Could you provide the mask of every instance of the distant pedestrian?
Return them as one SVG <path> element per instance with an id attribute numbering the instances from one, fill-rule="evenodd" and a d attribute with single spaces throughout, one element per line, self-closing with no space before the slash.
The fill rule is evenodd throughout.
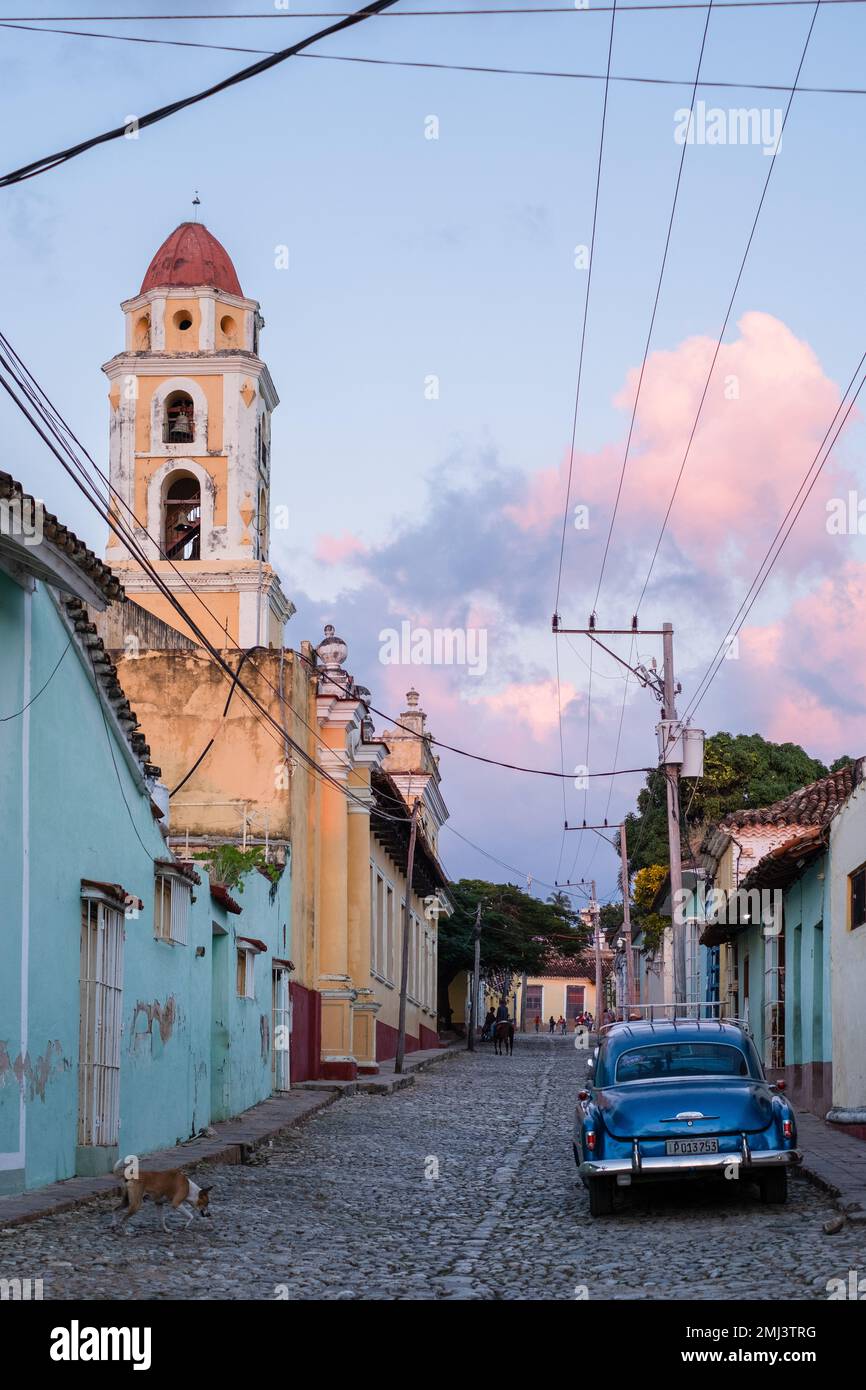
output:
<path id="1" fill-rule="evenodd" d="M 560 1030 L 560 1035 L 564 1036 L 566 1033 L 566 1020 L 561 1014 L 558 1022 L 559 1032 Z"/>
<path id="2" fill-rule="evenodd" d="M 535 1032 L 539 1033 L 540 1029 L 541 1019 L 541 1015 L 535 1015 Z"/>
<path id="3" fill-rule="evenodd" d="M 552 1035 L 555 1031 L 555 1019 L 552 1014 L 549 1019 L 549 1033 Z"/>

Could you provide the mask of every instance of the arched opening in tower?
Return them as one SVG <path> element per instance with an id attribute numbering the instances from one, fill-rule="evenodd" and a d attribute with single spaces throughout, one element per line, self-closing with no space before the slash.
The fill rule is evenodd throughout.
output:
<path id="1" fill-rule="evenodd" d="M 163 442 L 167 444 L 179 443 L 186 444 L 193 442 L 195 434 L 195 422 L 193 401 L 187 393 L 180 391 L 175 391 L 166 398 L 163 428 Z"/>
<path id="2" fill-rule="evenodd" d="M 201 522 L 201 496 L 199 482 L 193 475 L 186 473 L 174 473 L 167 480 L 164 505 L 163 549 L 166 558 L 174 560 L 200 560 Z"/>

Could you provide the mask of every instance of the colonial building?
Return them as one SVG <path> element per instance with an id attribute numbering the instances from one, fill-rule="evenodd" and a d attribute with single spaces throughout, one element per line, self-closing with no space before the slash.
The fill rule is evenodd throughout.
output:
<path id="1" fill-rule="evenodd" d="M 184 856 L 230 844 L 260 847 L 268 861 L 281 866 L 291 895 L 291 1075 L 294 1080 L 353 1077 L 395 1053 L 399 980 L 395 967 L 401 934 L 411 803 L 421 801 L 410 921 L 411 947 L 407 1047 L 436 1040 L 436 921 L 424 899 L 443 893 L 446 881 L 436 858 L 436 835 L 446 813 L 439 789 L 439 770 L 423 736 L 423 716 L 412 703 L 399 728 L 375 736 L 364 695 L 342 666 L 346 647 L 329 630 L 316 650 L 305 641 L 295 651 L 284 645 L 283 626 L 294 611 L 269 560 L 271 415 L 279 400 L 260 351 L 263 321 L 258 303 L 244 295 L 228 254 L 205 227 L 184 222 L 152 259 L 138 295 L 123 304 L 127 348 L 104 367 L 111 383 L 111 477 L 118 513 L 134 534 L 127 546 L 112 535 L 107 552 L 131 597 L 118 614 L 94 618 L 149 729 L 171 795 L 172 845 Z M 205 644 L 221 649 L 222 668 Z"/>
<path id="2" fill-rule="evenodd" d="M 280 1021 L 274 989 L 286 972 L 287 886 L 284 874 L 271 882 L 254 872 L 239 900 L 170 848 L 167 790 L 118 672 L 89 615 L 121 605 L 124 593 L 111 569 L 7 475 L 0 474 L 0 814 L 4 846 L 0 880 L 0 1195 L 80 1175 L 108 1172 L 119 1156 L 168 1146 L 263 1099 L 283 1084 L 283 1058 L 272 1047 Z M 22 531 L 21 516 L 39 520 Z"/>
<path id="3" fill-rule="evenodd" d="M 124 302 L 125 349 L 105 364 L 111 409 L 110 472 L 122 521 L 131 522 L 135 539 L 167 587 L 189 607 L 192 618 L 213 644 L 223 647 L 281 646 L 283 626 L 293 611 L 268 560 L 269 538 L 271 414 L 279 402 L 268 368 L 258 353 L 263 320 L 258 302 L 244 295 L 228 253 L 203 225 L 183 222 L 155 253 L 137 295 Z M 106 556 L 135 602 L 184 632 L 186 625 L 127 546 L 113 533 Z M 189 579 L 200 601 L 189 604 Z"/>

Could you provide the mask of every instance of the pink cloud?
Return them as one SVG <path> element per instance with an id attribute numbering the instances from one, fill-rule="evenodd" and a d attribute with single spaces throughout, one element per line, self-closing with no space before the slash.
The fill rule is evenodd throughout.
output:
<path id="1" fill-rule="evenodd" d="M 317 538 L 314 554 L 314 558 L 319 562 L 325 564 L 339 564 L 367 554 L 367 549 L 357 536 L 345 530 L 338 536 L 324 534 Z"/>
<path id="2" fill-rule="evenodd" d="M 857 756 L 866 750 L 864 715 L 866 708 L 866 650 L 861 639 L 866 608 L 866 564 L 848 560 L 839 572 L 823 579 L 811 593 L 795 601 L 787 613 L 769 627 L 744 630 L 742 637 L 742 656 L 762 668 L 761 688 L 762 732 L 772 740 L 799 742 L 820 757 L 831 760 L 845 751 Z"/>
<path id="3" fill-rule="evenodd" d="M 739 320 L 739 337 L 721 348 L 667 529 L 667 543 L 674 542 L 690 566 L 704 574 L 752 573 L 823 438 L 839 400 L 839 389 L 825 374 L 813 350 L 780 321 L 767 313 L 750 311 Z M 671 351 L 656 351 L 648 358 L 613 541 L 653 544 L 679 471 L 716 343 L 708 337 L 693 337 Z M 591 454 L 575 455 L 570 503 L 589 506 L 589 540 L 606 535 L 622 464 L 624 441 Z M 827 546 L 825 500 L 847 484 L 847 477 L 833 455 L 805 508 L 779 562 L 781 567 L 802 565 L 820 546 L 831 564 L 838 557 Z M 567 481 L 567 455 L 559 467 L 539 471 L 530 479 L 522 502 L 505 508 L 506 516 L 523 530 L 560 528 Z M 630 415 L 639 372 L 632 368 L 614 403 Z"/>
<path id="4" fill-rule="evenodd" d="M 558 724 L 558 712 L 556 682 L 550 679 L 536 681 L 512 682 L 496 694 L 483 697 L 481 701 L 493 715 L 507 717 L 510 723 L 516 722 L 518 729 L 526 729 L 535 741 L 544 741 Z M 573 685 L 563 682 L 561 688 L 562 712 L 578 693 Z"/>

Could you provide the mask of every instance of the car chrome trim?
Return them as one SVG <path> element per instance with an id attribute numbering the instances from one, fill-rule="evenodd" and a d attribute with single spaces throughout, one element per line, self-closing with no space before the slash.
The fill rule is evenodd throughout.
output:
<path id="1" fill-rule="evenodd" d="M 720 1170 L 733 1165 L 745 1169 L 794 1166 L 802 1163 L 802 1151 L 797 1149 L 752 1151 L 747 1148 L 748 1158 L 741 1152 L 675 1157 L 668 1156 L 648 1157 L 637 1154 L 638 1163 L 635 1163 L 636 1140 L 631 1159 L 602 1159 L 582 1162 L 577 1169 L 581 1177 L 592 1177 L 610 1175 L 627 1172 L 634 1173 L 666 1173 L 673 1176 L 682 1172 L 697 1169 Z"/>

